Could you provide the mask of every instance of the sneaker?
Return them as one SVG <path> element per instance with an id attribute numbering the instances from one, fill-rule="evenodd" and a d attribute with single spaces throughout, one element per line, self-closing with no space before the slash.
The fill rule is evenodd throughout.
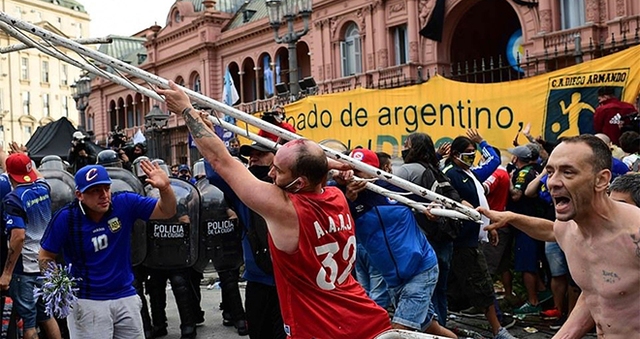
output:
<path id="1" fill-rule="evenodd" d="M 567 317 L 565 316 L 561 316 L 551 324 L 550 324 L 549 328 L 552 330 L 559 330 L 563 325 L 567 319 Z"/>
<path id="2" fill-rule="evenodd" d="M 558 309 L 554 307 L 554 308 L 547 310 L 543 311 L 540 313 L 543 318 L 547 320 L 558 319 L 562 317 L 562 311 L 561 313 Z"/>
<path id="3" fill-rule="evenodd" d="M 235 322 L 235 326 L 239 335 L 241 336 L 245 336 L 249 334 L 247 321 L 245 320 L 240 320 Z"/>
<path id="4" fill-rule="evenodd" d="M 503 327 L 501 327 L 499 331 L 494 337 L 494 339 L 518 339 L 512 335 L 508 330 Z"/>
<path id="5" fill-rule="evenodd" d="M 473 306 L 459 311 L 453 311 L 449 312 L 460 316 L 475 318 L 483 318 L 485 315 L 483 310 L 479 308 Z"/>
<path id="6" fill-rule="evenodd" d="M 487 339 L 479 333 L 471 330 L 455 327 L 450 329 L 450 330 L 460 338 L 482 339 Z"/>
<path id="7" fill-rule="evenodd" d="M 513 317 L 508 315 L 504 315 L 503 313 L 502 318 L 500 321 L 500 324 L 502 328 L 508 329 L 512 327 L 516 324 L 516 319 Z"/>
<path id="8" fill-rule="evenodd" d="M 538 300 L 538 304 L 541 304 L 553 298 L 553 296 L 552 292 L 548 289 L 547 290 L 541 291 L 537 293 Z"/>
<path id="9" fill-rule="evenodd" d="M 153 326 L 153 328 L 151 334 L 153 338 L 158 338 L 163 337 L 168 335 L 167 326 L 168 325 L 165 325 L 161 326 Z"/>
<path id="10" fill-rule="evenodd" d="M 535 305 L 537 306 L 531 305 L 528 301 L 518 308 L 513 310 L 513 314 L 518 315 L 538 315 L 542 311 L 540 305 Z"/>
<path id="11" fill-rule="evenodd" d="M 204 317 L 205 313 L 202 309 L 201 311 L 200 309 L 199 314 L 197 321 L 196 326 L 197 327 L 203 326 L 205 322 L 205 318 Z"/>

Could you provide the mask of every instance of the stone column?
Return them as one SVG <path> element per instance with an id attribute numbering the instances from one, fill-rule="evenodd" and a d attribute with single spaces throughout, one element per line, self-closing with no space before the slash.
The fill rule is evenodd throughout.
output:
<path id="1" fill-rule="evenodd" d="M 385 20 L 384 16 L 385 12 L 385 8 L 382 1 L 378 0 L 373 2 L 373 14 L 375 25 L 374 44 L 376 51 L 376 64 L 378 69 L 388 67 L 388 48 L 386 40 L 385 27 Z"/>
<path id="2" fill-rule="evenodd" d="M 243 75 L 246 74 L 242 71 L 239 71 L 238 73 L 240 80 L 240 89 L 239 93 L 240 99 L 240 103 L 244 103 L 244 92 L 243 79 Z"/>
<path id="3" fill-rule="evenodd" d="M 599 0 L 585 0 L 586 23 L 599 23 L 600 21 L 600 7 Z"/>
<path id="4" fill-rule="evenodd" d="M 539 8 L 540 26 L 539 33 L 548 33 L 553 30 L 552 23 L 552 19 L 551 0 L 539 0 Z"/>
<path id="5" fill-rule="evenodd" d="M 407 0 L 407 4 L 408 26 L 407 24 L 408 32 L 409 54 L 409 61 L 416 63 L 419 61 L 418 45 L 419 47 L 419 33 L 420 27 L 418 27 L 418 23 L 419 15 L 417 5 L 417 0 Z"/>

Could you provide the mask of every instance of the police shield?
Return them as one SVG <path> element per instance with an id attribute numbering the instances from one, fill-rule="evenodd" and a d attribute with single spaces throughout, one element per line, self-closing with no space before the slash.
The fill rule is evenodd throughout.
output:
<path id="1" fill-rule="evenodd" d="M 143 265 L 153 269 L 174 269 L 192 267 L 198 258 L 198 234 L 200 199 L 200 194 L 193 184 L 177 178 L 170 178 L 170 183 L 177 199 L 177 212 L 175 216 L 169 219 L 159 220 L 149 220 L 146 225 L 147 239 L 147 251 Z M 148 185 L 145 188 L 147 196 L 159 198 L 159 190 Z"/>
<path id="2" fill-rule="evenodd" d="M 55 169 L 40 169 L 40 172 L 50 187 L 51 203 L 51 210 L 53 214 L 59 209 L 75 199 L 75 183 L 74 178 L 70 173 L 63 170 Z"/>
<path id="3" fill-rule="evenodd" d="M 144 187 L 140 181 L 132 172 L 119 167 L 106 167 L 106 169 L 112 182 L 111 187 L 111 193 L 128 192 L 136 193 L 141 195 L 145 195 Z M 145 257 L 147 249 L 146 236 L 146 224 L 143 220 L 137 219 L 133 226 L 131 242 L 131 257 L 132 265 L 136 266 L 142 263 Z"/>
<path id="4" fill-rule="evenodd" d="M 200 226 L 199 240 L 200 238 L 198 260 L 194 266 L 196 270 L 202 272 L 210 260 L 212 261 L 215 269 L 219 271 L 239 268 L 243 262 L 241 239 L 242 234 L 242 230 L 237 218 L 230 218 L 227 212 L 228 207 L 225 201 L 223 192 L 208 182 L 207 178 L 202 178 L 195 183 L 201 195 Z"/>

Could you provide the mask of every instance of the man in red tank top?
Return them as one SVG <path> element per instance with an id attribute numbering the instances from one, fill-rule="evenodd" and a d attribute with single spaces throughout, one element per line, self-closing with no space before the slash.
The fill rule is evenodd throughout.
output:
<path id="1" fill-rule="evenodd" d="M 247 206 L 265 218 L 267 223 L 275 277 L 286 333 L 292 338 L 313 339 L 370 339 L 390 328 L 390 320 L 386 312 L 367 297 L 364 291 L 351 275 L 356 256 L 356 248 L 353 219 L 344 196 L 337 188 L 323 186 L 330 166 L 322 149 L 314 142 L 307 140 L 290 141 L 278 150 L 273 160 L 273 166 L 269 174 L 273 179 L 274 185 L 256 179 L 242 164 L 231 157 L 221 140 L 215 135 L 205 114 L 194 110 L 188 97 L 171 81 L 169 90 L 157 89 L 158 93 L 165 96 L 169 110 L 182 114 L 200 152 Z M 343 166 L 336 169 L 349 169 Z"/>

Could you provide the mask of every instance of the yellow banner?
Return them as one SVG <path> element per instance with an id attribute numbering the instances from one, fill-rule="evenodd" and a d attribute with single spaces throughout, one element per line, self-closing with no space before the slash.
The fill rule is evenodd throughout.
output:
<path id="1" fill-rule="evenodd" d="M 516 81 L 487 84 L 460 83 L 438 76 L 420 85 L 387 90 L 358 89 L 347 92 L 308 97 L 286 107 L 287 121 L 295 127 L 300 135 L 319 142 L 326 139 L 337 139 L 351 148 L 359 145 L 398 156 L 405 137 L 415 131 L 429 134 L 436 144 L 463 135 L 467 128 L 476 128 L 489 143 L 500 148 L 510 147 L 515 136 L 527 123 L 531 123 L 531 134 L 535 136 L 541 135 L 546 140 L 555 140 L 559 137 L 593 132 L 593 113 L 598 104 L 597 91 L 601 86 L 612 86 L 624 101 L 633 102 L 640 91 L 640 45 L 612 55 L 556 71 Z"/>

